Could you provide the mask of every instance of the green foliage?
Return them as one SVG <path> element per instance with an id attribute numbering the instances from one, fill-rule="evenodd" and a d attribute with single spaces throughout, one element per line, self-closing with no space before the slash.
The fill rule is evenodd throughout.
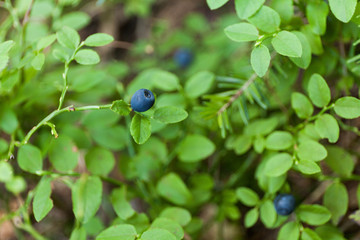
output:
<path id="1" fill-rule="evenodd" d="M 71 240 L 84 240 L 88 238 L 100 240 L 162 240 L 201 239 L 210 237 L 225 239 L 221 234 L 231 225 L 235 226 L 233 239 L 243 238 L 246 232 L 269 233 L 262 228 L 277 232 L 277 239 L 352 239 L 358 231 L 344 226 L 359 219 L 359 206 L 349 199 L 356 193 L 359 203 L 360 195 L 358 168 L 358 119 L 360 115 L 358 49 L 360 8 L 356 0 L 303 1 L 283 0 L 207 0 L 203 10 L 186 15 L 175 5 L 179 13 L 163 14 L 164 2 L 151 0 L 98 0 L 94 1 L 68 0 L 6 0 L 0 2 L 0 144 L 1 222 L 13 221 L 17 238 L 50 239 L 60 235 L 45 230 L 55 222 L 62 235 Z M 155 95 L 155 105 L 146 112 L 134 112 L 129 105 L 132 96 L 138 89 L 150 89 Z M 297 199 L 296 209 L 289 217 L 277 215 L 273 202 L 278 193 L 292 193 Z M 192 56 L 185 68 L 171 58 L 179 49 L 186 49 Z M 119 19 L 112 17 L 111 8 L 120 11 Z M 166 20 L 174 17 L 183 24 L 173 24 Z M 113 34 L 99 33 L 99 28 L 107 31 Z"/>

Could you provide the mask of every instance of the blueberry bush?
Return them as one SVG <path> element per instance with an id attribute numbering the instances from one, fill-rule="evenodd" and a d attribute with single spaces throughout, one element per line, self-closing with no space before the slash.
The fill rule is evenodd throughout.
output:
<path id="1" fill-rule="evenodd" d="M 357 0 L 208 0 L 204 1 L 106 0 L 0 0 L 0 239 L 141 240 L 235 240 L 240 239 L 325 240 L 360 239 L 360 209 L 360 137 L 360 64 L 360 5 Z"/>

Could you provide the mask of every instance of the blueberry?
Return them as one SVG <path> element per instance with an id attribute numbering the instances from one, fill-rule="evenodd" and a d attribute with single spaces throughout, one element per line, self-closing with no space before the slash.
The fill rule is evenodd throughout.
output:
<path id="1" fill-rule="evenodd" d="M 190 65 L 193 59 L 193 55 L 191 51 L 189 49 L 181 48 L 177 50 L 174 55 L 174 60 L 177 65 L 182 68 L 184 68 Z"/>
<path id="2" fill-rule="evenodd" d="M 295 207 L 295 199 L 293 195 L 289 194 L 281 194 L 277 195 L 274 201 L 274 204 L 276 212 L 280 215 L 281 215 L 285 216 L 290 214 L 294 211 Z"/>
<path id="3" fill-rule="evenodd" d="M 153 94 L 150 90 L 146 89 L 138 89 L 134 94 L 131 99 L 131 107 L 134 111 L 139 112 L 144 112 L 151 108 L 153 105 L 155 101 L 155 98 Z"/>

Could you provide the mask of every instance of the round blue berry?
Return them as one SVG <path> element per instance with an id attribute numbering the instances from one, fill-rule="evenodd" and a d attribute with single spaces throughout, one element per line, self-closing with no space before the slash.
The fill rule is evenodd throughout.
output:
<path id="1" fill-rule="evenodd" d="M 295 199 L 293 195 L 289 194 L 281 194 L 277 195 L 274 201 L 274 204 L 276 212 L 280 215 L 281 215 L 285 216 L 290 214 L 294 211 L 295 207 Z"/>
<path id="2" fill-rule="evenodd" d="M 155 98 L 153 94 L 150 90 L 146 89 L 138 89 L 134 94 L 131 99 L 131 107 L 134 111 L 139 112 L 144 112 L 151 108 L 153 105 L 155 101 Z"/>
<path id="3" fill-rule="evenodd" d="M 191 63 L 193 59 L 193 55 L 191 51 L 187 49 L 183 48 L 181 48 L 177 50 L 174 55 L 174 60 L 177 65 L 182 68 L 188 67 Z"/>

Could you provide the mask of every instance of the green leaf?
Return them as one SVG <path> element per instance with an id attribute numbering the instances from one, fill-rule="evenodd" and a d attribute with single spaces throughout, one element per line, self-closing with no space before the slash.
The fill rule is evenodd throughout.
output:
<path id="1" fill-rule="evenodd" d="M 294 63 L 299 67 L 305 69 L 307 69 L 311 62 L 312 57 L 311 52 L 311 47 L 309 42 L 305 35 L 303 33 L 296 31 L 291 32 L 296 35 L 299 40 L 300 40 L 302 48 L 302 53 L 301 57 L 297 58 L 293 57 L 290 57 L 290 60 Z"/>
<path id="2" fill-rule="evenodd" d="M 63 15 L 62 17 L 54 22 L 54 28 L 58 28 L 62 26 L 68 26 L 73 28 L 76 30 L 82 29 L 84 27 L 91 21 L 91 18 L 87 13 L 79 11 L 72 11 L 68 13 Z"/>
<path id="3" fill-rule="evenodd" d="M 263 77 L 266 73 L 268 69 L 270 64 L 271 58 L 269 51 L 269 49 L 264 45 L 259 45 L 252 50 L 251 55 L 251 65 L 256 74 L 260 77 Z"/>
<path id="4" fill-rule="evenodd" d="M 308 88 L 309 96 L 314 105 L 320 108 L 324 107 L 328 105 L 331 99 L 330 89 L 327 84 L 326 82 L 321 75 L 317 74 L 313 74 L 310 79 L 309 81 Z"/>
<path id="5" fill-rule="evenodd" d="M 315 34 L 322 35 L 325 33 L 326 29 L 326 20 L 329 12 L 329 8 L 327 4 L 324 2 L 320 1 L 318 2 L 311 2 L 306 5 L 306 16 L 310 25 L 312 30 Z"/>
<path id="6" fill-rule="evenodd" d="M 96 175 L 101 175 L 105 176 L 109 174 L 112 170 L 115 164 L 115 159 L 112 152 L 104 148 L 98 147 L 96 147 L 91 149 L 86 153 L 85 157 L 85 161 L 87 169 L 93 174 Z"/>
<path id="7" fill-rule="evenodd" d="M 323 114 L 317 118 L 315 122 L 316 131 L 318 132 L 321 138 L 326 138 L 328 139 L 330 143 L 335 143 L 338 141 L 340 132 L 339 126 L 337 120 L 332 116 L 328 114 Z"/>
<path id="8" fill-rule="evenodd" d="M 88 49 L 84 49 L 86 50 L 81 50 L 76 53 L 75 58 L 76 62 L 83 65 L 91 65 L 96 64 L 100 62 L 100 58 L 98 54 L 94 50 Z"/>
<path id="9" fill-rule="evenodd" d="M 58 42 L 63 46 L 71 49 L 75 49 L 79 46 L 80 42 L 80 37 L 76 30 L 66 26 L 65 26 L 59 31 L 56 34 Z"/>
<path id="10" fill-rule="evenodd" d="M 292 221 L 283 225 L 280 230 L 277 237 L 277 240 L 298 240 L 300 235 L 300 227 L 298 223 L 294 221 Z"/>
<path id="11" fill-rule="evenodd" d="M 114 39 L 111 35 L 103 33 L 96 33 L 87 37 L 84 43 L 86 46 L 95 47 L 103 46 L 108 44 L 114 41 Z"/>
<path id="12" fill-rule="evenodd" d="M 315 204 L 313 205 L 300 205 L 297 210 L 296 213 L 300 220 L 310 225 L 317 226 L 317 225 L 321 225 L 329 221 L 331 217 L 331 214 L 328 209 L 320 205 Z"/>
<path id="13" fill-rule="evenodd" d="M 12 134 L 17 128 L 19 124 L 19 122 L 16 115 L 14 111 L 10 108 L 5 107 L 5 109 L 0 109 L 0 129 L 9 134 Z"/>
<path id="14" fill-rule="evenodd" d="M 246 153 L 251 147 L 252 143 L 252 138 L 250 136 L 244 135 L 240 135 L 235 139 L 234 146 L 235 153 L 239 155 Z"/>
<path id="15" fill-rule="evenodd" d="M 192 76 L 186 81 L 184 89 L 187 96 L 191 98 L 196 98 L 201 96 L 209 91 L 212 87 L 215 81 L 215 75 L 212 73 L 208 71 L 201 71 Z"/>
<path id="16" fill-rule="evenodd" d="M 301 173 L 306 174 L 313 174 L 321 172 L 321 170 L 317 163 L 313 162 L 315 161 L 307 160 L 300 160 L 297 165 Z"/>
<path id="17" fill-rule="evenodd" d="M 149 79 L 155 87 L 164 91 L 171 91 L 178 90 L 180 86 L 179 80 L 177 76 L 174 74 L 170 72 L 165 71 L 160 69 L 153 69 L 153 71 L 151 71 L 151 76 L 150 74 Z"/>
<path id="18" fill-rule="evenodd" d="M 186 209 L 178 207 L 167 207 L 160 213 L 159 217 L 162 217 L 167 218 L 173 220 L 178 223 L 182 226 L 185 226 L 189 224 L 191 220 L 191 216 L 190 212 Z"/>
<path id="19" fill-rule="evenodd" d="M 166 230 L 162 229 L 158 229 L 154 228 L 156 229 L 150 229 L 144 232 L 141 236 L 141 240 L 155 240 L 153 239 L 160 240 L 176 240 L 176 238 L 173 234 Z"/>
<path id="20" fill-rule="evenodd" d="M 267 176 L 274 177 L 280 176 L 287 172 L 292 166 L 293 165 L 293 161 L 291 155 L 287 153 L 278 153 L 270 158 L 267 162 L 265 168 L 265 172 Z"/>
<path id="21" fill-rule="evenodd" d="M 191 201 L 192 197 L 192 196 L 186 185 L 178 175 L 174 173 L 169 173 L 161 178 L 156 187 L 158 194 L 172 203 L 178 205 L 185 205 Z"/>
<path id="22" fill-rule="evenodd" d="M 323 202 L 324 206 L 331 212 L 332 216 L 332 223 L 336 226 L 342 217 L 346 214 L 348 207 L 349 198 L 348 197 L 348 193 L 346 187 L 341 183 L 333 183 L 333 184 L 329 186 L 326 190 L 324 195 Z"/>
<path id="23" fill-rule="evenodd" d="M 297 92 L 293 92 L 291 96 L 291 105 L 298 117 L 304 119 L 308 118 L 313 115 L 313 110 L 314 110 L 313 106 L 307 97 L 303 94 Z"/>
<path id="24" fill-rule="evenodd" d="M 156 109 L 153 116 L 154 119 L 166 124 L 172 123 L 176 123 L 182 121 L 188 117 L 188 113 L 183 109 L 178 107 L 172 106 L 165 106 Z"/>
<path id="25" fill-rule="evenodd" d="M 302 46 L 300 41 L 296 35 L 295 34 L 288 31 L 280 31 L 272 40 L 272 44 L 274 48 L 279 54 L 290 57 L 301 57 L 302 55 Z"/>
<path id="26" fill-rule="evenodd" d="M 125 147 L 128 140 L 128 131 L 122 126 L 117 125 L 119 126 L 109 127 L 104 127 L 93 129 L 91 131 L 91 135 L 96 143 L 105 148 L 108 148 L 112 150 L 120 150 L 124 148 Z"/>
<path id="27" fill-rule="evenodd" d="M 234 24 L 229 26 L 224 29 L 226 36 L 232 40 L 237 42 L 241 42 L 256 41 L 258 38 L 259 33 L 256 27 L 253 24 L 243 22 L 241 23 Z"/>
<path id="28" fill-rule="evenodd" d="M 351 19 L 355 11 L 357 3 L 357 0 L 329 0 L 330 9 L 335 16 L 336 18 L 345 23 L 349 22 Z"/>
<path id="29" fill-rule="evenodd" d="M 347 177 L 351 175 L 354 169 L 355 165 L 354 161 L 351 155 L 346 151 L 342 148 L 335 146 L 328 146 L 327 148 L 328 154 L 327 159 L 326 157 L 325 161 L 330 168 L 341 176 Z M 341 161 L 338 160 L 341 159 Z"/>
<path id="30" fill-rule="evenodd" d="M 283 23 L 288 23 L 292 18 L 294 14 L 294 11 L 293 0 L 273 0 L 272 2 L 271 0 L 270 7 L 272 8 L 277 12 L 278 12 L 280 16 Z"/>
<path id="31" fill-rule="evenodd" d="M 277 215 L 277 214 L 273 205 L 272 201 L 268 200 L 266 200 L 260 207 L 260 218 L 266 227 L 272 227 L 275 223 Z"/>
<path id="32" fill-rule="evenodd" d="M 6 55 L 0 55 L 0 72 L 5 69 L 9 61 L 9 57 Z"/>
<path id="33" fill-rule="evenodd" d="M 246 213 L 244 221 L 245 227 L 248 228 L 252 227 L 257 221 L 259 216 L 259 212 L 258 208 L 254 208 L 250 210 Z"/>
<path id="34" fill-rule="evenodd" d="M 322 41 L 319 35 L 313 33 L 310 25 L 305 25 L 301 27 L 301 31 L 306 37 L 309 43 L 311 48 L 311 52 L 317 55 L 321 55 L 322 54 L 324 50 L 322 45 Z"/>
<path id="35" fill-rule="evenodd" d="M 125 220 L 129 219 L 131 217 L 135 214 L 135 212 L 130 203 L 127 201 L 126 196 L 126 188 L 124 185 L 123 187 L 113 190 L 110 197 L 112 205 L 117 215 L 121 218 Z"/>
<path id="36" fill-rule="evenodd" d="M 5 183 L 5 185 L 7 190 L 15 194 L 18 194 L 24 191 L 25 190 L 27 185 L 23 177 L 19 176 L 15 176 L 10 180 Z"/>
<path id="37" fill-rule="evenodd" d="M 254 150 L 258 153 L 262 153 L 265 147 L 265 138 L 261 136 L 257 137 L 256 137 L 253 143 Z"/>
<path id="38" fill-rule="evenodd" d="M 45 55 L 43 53 L 39 53 L 39 55 L 38 53 L 32 61 L 31 64 L 35 70 L 41 70 L 45 61 Z"/>
<path id="39" fill-rule="evenodd" d="M 131 125 L 130 128 L 130 132 L 134 140 L 137 144 L 142 144 L 146 142 L 151 135 L 151 123 L 149 119 L 145 116 L 139 114 L 135 114 L 135 115 L 132 119 Z"/>
<path id="40" fill-rule="evenodd" d="M 53 207 L 53 202 L 50 197 L 51 193 L 51 180 L 52 179 L 43 177 L 42 179 L 36 188 L 36 191 L 34 197 L 33 204 L 33 208 L 34 216 L 37 222 L 41 221 L 50 211 Z"/>
<path id="41" fill-rule="evenodd" d="M 156 218 L 151 225 L 150 229 L 163 229 L 168 231 L 173 234 L 176 238 L 178 240 L 179 240 L 183 239 L 184 235 L 184 232 L 181 226 L 176 222 L 170 219 L 166 218 L 162 218 L 160 217 L 161 218 Z"/>
<path id="42" fill-rule="evenodd" d="M 0 43 L 0 55 L 4 55 L 8 53 L 10 50 L 15 44 L 16 43 L 12 40 L 7 40 L 7 41 Z"/>
<path id="43" fill-rule="evenodd" d="M 284 131 L 275 131 L 269 135 L 266 139 L 266 141 L 265 145 L 267 149 L 274 150 L 282 150 L 287 149 L 293 145 L 293 139 L 292 135 L 288 132 Z"/>
<path id="44" fill-rule="evenodd" d="M 300 159 L 301 160 L 320 161 L 326 158 L 327 154 L 327 152 L 324 146 L 317 142 L 309 139 L 307 140 L 305 140 L 300 143 L 297 150 L 297 154 Z"/>
<path id="45" fill-rule="evenodd" d="M 0 161 L 0 182 L 6 182 L 10 181 L 13 177 L 13 170 L 11 166 L 8 162 L 2 161 Z"/>
<path id="46" fill-rule="evenodd" d="M 75 228 L 72 232 L 69 240 L 86 240 L 86 230 L 82 227 L 78 228 Z"/>
<path id="47" fill-rule="evenodd" d="M 245 205 L 250 207 L 255 206 L 256 206 L 259 201 L 259 198 L 257 194 L 251 189 L 245 187 L 241 187 L 236 189 L 236 195 L 239 200 Z"/>
<path id="48" fill-rule="evenodd" d="M 360 100 L 354 97 L 341 97 L 343 98 L 339 98 L 335 103 L 334 109 L 336 114 L 341 117 L 347 119 L 352 119 L 360 117 Z"/>
<path id="49" fill-rule="evenodd" d="M 329 225 L 325 225 L 317 227 L 315 230 L 318 235 L 322 240 L 326 239 L 333 240 L 346 240 L 346 238 L 344 238 L 343 233 L 341 230 L 334 226 L 327 224 Z"/>
<path id="50" fill-rule="evenodd" d="M 316 232 L 311 229 L 307 228 L 303 228 L 305 229 L 303 230 L 301 236 L 301 240 L 322 240 L 318 235 Z"/>
<path id="51" fill-rule="evenodd" d="M 82 177 L 77 180 L 75 184 L 72 188 L 72 195 L 73 211 L 76 218 L 79 222 L 85 223 L 91 219 L 95 215 L 99 208 L 101 203 L 102 197 L 102 183 L 99 177 L 83 175 Z"/>
<path id="52" fill-rule="evenodd" d="M 57 37 L 56 34 L 53 34 L 49 35 L 40 39 L 37 43 L 37 50 L 39 51 L 49 46 L 55 41 Z"/>
<path id="53" fill-rule="evenodd" d="M 28 144 L 24 145 L 23 145 L 19 148 L 18 155 L 18 163 L 21 169 L 28 172 L 35 173 L 42 170 L 43 165 L 41 151 L 36 147 L 32 145 Z"/>
<path id="54" fill-rule="evenodd" d="M 117 100 L 112 102 L 112 105 L 110 109 L 116 113 L 117 113 L 122 116 L 128 116 L 131 111 L 129 104 L 122 100 Z"/>
<path id="55" fill-rule="evenodd" d="M 215 145 L 207 138 L 201 135 L 187 135 L 179 145 L 177 149 L 178 156 L 181 161 L 186 162 L 197 162 L 202 160 L 210 156 L 215 150 Z"/>
<path id="56" fill-rule="evenodd" d="M 254 14 L 260 9 L 263 4 L 264 4 L 265 0 L 235 0 L 235 9 L 237 14 L 240 19 L 246 19 Z"/>
<path id="57" fill-rule="evenodd" d="M 258 11 L 252 16 L 248 19 L 249 22 L 253 24 L 256 28 L 262 31 L 267 33 L 271 33 L 275 32 L 279 29 L 280 23 L 281 21 L 280 16 L 276 11 L 269 7 L 265 5 L 261 7 L 259 11 Z"/>
<path id="58" fill-rule="evenodd" d="M 229 0 L 207 0 L 207 4 L 211 10 L 214 10 L 219 8 L 226 4 Z"/>
<path id="59" fill-rule="evenodd" d="M 100 233 L 96 238 L 96 240 L 135 240 L 137 235 L 137 234 L 136 230 L 134 226 L 129 224 L 121 224 L 119 225 L 111 226 Z"/>
<path id="60" fill-rule="evenodd" d="M 65 172 L 73 170 L 76 166 L 78 162 L 79 154 L 74 144 L 70 138 L 64 135 L 61 135 L 57 138 L 52 140 L 50 144 L 49 153 L 49 159 L 52 164 L 55 168 L 57 170 L 63 172 Z"/>
<path id="61" fill-rule="evenodd" d="M 278 123 L 278 119 L 274 118 L 269 118 L 265 119 L 259 119 L 249 123 L 246 127 L 245 125 L 244 133 L 249 136 L 254 136 L 263 135 L 263 136 L 268 134 L 272 132 L 276 127 Z"/>

